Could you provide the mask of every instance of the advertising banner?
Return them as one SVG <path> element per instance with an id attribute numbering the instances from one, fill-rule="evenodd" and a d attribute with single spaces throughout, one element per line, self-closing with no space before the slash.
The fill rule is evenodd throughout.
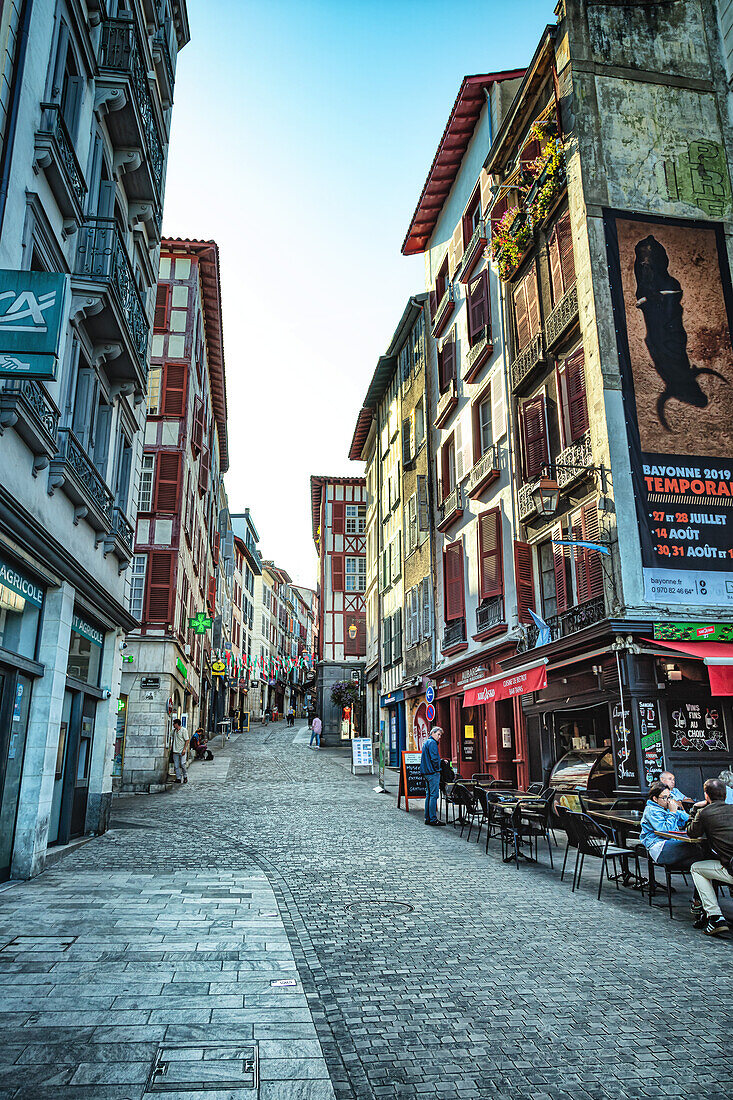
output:
<path id="1" fill-rule="evenodd" d="M 733 298 L 723 229 L 716 224 L 632 215 L 606 210 L 604 216 L 612 296 L 641 546 L 645 596 L 652 602 L 733 606 L 733 350 L 731 328 Z"/>
<path id="2" fill-rule="evenodd" d="M 0 377 L 10 377 L 49 380 L 55 380 L 66 288 L 66 276 L 62 273 L 21 270 L 0 270 Z"/>
<path id="3" fill-rule="evenodd" d="M 541 690 L 547 686 L 547 675 L 546 666 L 542 664 L 514 674 L 496 678 L 489 683 L 469 689 L 463 696 L 463 707 L 469 707 L 483 703 L 496 701 Z"/>

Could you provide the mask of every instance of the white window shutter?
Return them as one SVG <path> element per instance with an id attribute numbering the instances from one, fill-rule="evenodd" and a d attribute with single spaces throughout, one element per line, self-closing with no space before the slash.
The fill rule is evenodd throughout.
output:
<path id="1" fill-rule="evenodd" d="M 462 422 L 460 418 L 456 422 L 454 441 L 455 447 L 456 477 L 457 486 L 463 479 L 465 473 L 464 464 Z"/>
<path id="2" fill-rule="evenodd" d="M 431 633 L 432 622 L 431 607 L 432 603 L 431 582 L 429 577 L 424 577 L 421 583 L 422 591 L 422 633 L 425 638 L 430 637 Z"/>
<path id="3" fill-rule="evenodd" d="M 506 411 L 504 391 L 504 381 L 501 371 L 496 371 L 492 377 L 491 386 L 492 435 L 493 440 L 496 444 L 506 433 Z"/>
<path id="4" fill-rule="evenodd" d="M 412 594 L 412 607 L 411 611 L 412 617 L 412 634 L 413 644 L 418 644 L 420 637 L 420 617 L 421 613 L 420 600 L 420 586 L 418 585 L 411 590 Z"/>
<path id="5" fill-rule="evenodd" d="M 411 437 L 411 422 L 409 417 L 402 420 L 402 457 L 403 465 L 407 465 L 410 461 L 412 452 Z"/>
<path id="6" fill-rule="evenodd" d="M 418 491 L 418 526 L 420 531 L 425 531 L 429 529 L 429 509 L 427 479 L 426 475 L 419 475 L 417 479 Z"/>

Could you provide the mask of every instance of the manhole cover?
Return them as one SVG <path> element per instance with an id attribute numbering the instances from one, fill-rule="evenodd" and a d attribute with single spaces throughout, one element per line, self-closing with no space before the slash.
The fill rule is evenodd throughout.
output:
<path id="1" fill-rule="evenodd" d="M 177 1093 L 203 1091 L 220 1093 L 236 1091 L 257 1091 L 259 1083 L 258 1076 L 258 1049 L 256 1043 L 222 1043 L 206 1045 L 167 1044 L 159 1048 L 148 1080 L 145 1096 L 166 1092 Z"/>
<path id="2" fill-rule="evenodd" d="M 351 903 L 346 906 L 347 910 L 356 913 L 362 913 L 366 915 L 396 915 L 413 911 L 413 906 L 407 903 L 384 901 L 373 901 L 366 900 Z"/>

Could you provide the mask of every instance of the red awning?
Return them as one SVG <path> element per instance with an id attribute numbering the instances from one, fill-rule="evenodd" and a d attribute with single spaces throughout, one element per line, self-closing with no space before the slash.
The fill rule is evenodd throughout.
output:
<path id="1" fill-rule="evenodd" d="M 547 686 L 547 673 L 545 662 L 515 673 L 494 677 L 482 684 L 471 688 L 465 692 L 462 705 L 466 707 L 488 702 L 494 702 L 540 690 Z"/>
<path id="2" fill-rule="evenodd" d="M 656 639 L 645 638 L 641 640 L 659 647 L 663 647 L 686 657 L 703 660 L 708 668 L 711 692 L 715 696 L 733 696 L 733 644 L 716 642 L 689 642 L 663 641 Z"/>

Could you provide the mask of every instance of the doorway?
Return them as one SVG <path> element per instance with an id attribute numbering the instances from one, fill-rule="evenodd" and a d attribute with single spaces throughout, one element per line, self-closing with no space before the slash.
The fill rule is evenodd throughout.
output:
<path id="1" fill-rule="evenodd" d="M 83 692 L 67 688 L 64 699 L 58 745 L 54 787 L 49 832 L 48 844 L 66 844 L 70 839 L 83 835 L 86 817 L 96 706 L 96 698 Z"/>
<path id="2" fill-rule="evenodd" d="M 10 667 L 0 667 L 0 881 L 9 878 L 11 867 L 27 731 L 32 679 Z"/>

